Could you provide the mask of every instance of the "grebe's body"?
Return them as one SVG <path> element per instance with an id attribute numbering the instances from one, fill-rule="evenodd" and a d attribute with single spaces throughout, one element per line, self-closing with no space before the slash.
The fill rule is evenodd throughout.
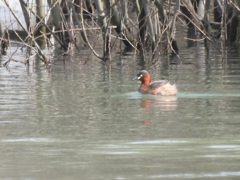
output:
<path id="1" fill-rule="evenodd" d="M 143 70 L 139 72 L 136 77 L 133 78 L 133 80 L 137 80 L 137 79 L 141 81 L 141 85 L 138 90 L 140 93 L 147 94 L 151 94 L 165 96 L 176 95 L 177 93 L 177 89 L 175 85 L 171 85 L 169 81 L 165 80 L 163 80 L 155 81 L 151 82 L 151 78 L 149 73 L 147 71 Z"/>

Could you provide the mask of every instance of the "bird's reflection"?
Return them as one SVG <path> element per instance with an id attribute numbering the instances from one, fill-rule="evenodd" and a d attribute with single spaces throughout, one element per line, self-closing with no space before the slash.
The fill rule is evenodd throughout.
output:
<path id="1" fill-rule="evenodd" d="M 141 107 L 143 108 L 158 107 L 162 107 L 160 108 L 164 111 L 175 111 L 177 106 L 177 97 L 175 96 L 168 96 L 164 97 L 160 96 L 162 97 L 158 97 L 151 99 L 142 99 L 141 102 Z"/>
<path id="2" fill-rule="evenodd" d="M 176 111 L 177 107 L 177 99 L 179 99 L 175 96 L 167 96 L 161 97 L 163 96 L 158 96 L 151 99 L 141 99 L 141 103 L 140 106 L 145 109 L 144 114 L 149 115 L 153 113 L 155 113 L 155 108 L 159 109 L 166 114 L 168 113 L 172 113 L 172 112 Z M 140 122 L 147 125 L 152 125 L 152 123 L 150 119 L 145 119 Z"/>

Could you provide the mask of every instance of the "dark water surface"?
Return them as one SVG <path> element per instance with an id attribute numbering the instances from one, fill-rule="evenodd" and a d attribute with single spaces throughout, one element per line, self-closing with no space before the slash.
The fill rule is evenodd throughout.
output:
<path id="1" fill-rule="evenodd" d="M 207 57 L 204 48 L 182 50 L 180 54 L 181 62 L 174 59 L 162 59 L 154 65 L 142 65 L 140 58 L 131 53 L 123 55 L 116 54 L 112 56 L 112 62 L 110 66 L 103 65 L 100 61 L 93 59 L 84 64 L 86 56 L 84 51 L 72 57 L 60 57 L 52 63 L 51 67 L 47 68 L 41 63 L 37 63 L 32 66 L 27 66 L 12 61 L 8 68 L 0 67 L 0 179 L 29 179 L 33 180 L 52 179 L 82 179 L 86 180 L 101 179 L 107 180 L 138 179 L 142 180 L 151 179 L 232 179 L 240 179 L 240 61 L 234 51 L 230 54 L 227 61 L 223 62 L 217 52 L 213 52 Z M 139 94 L 137 90 L 140 83 L 131 80 L 141 68 L 149 71 L 153 80 L 162 79 L 169 79 L 172 83 L 176 82 L 179 92 L 177 96 L 169 97 L 163 97 Z M 24 54 L 19 51 L 15 58 L 24 59 Z M 1 65 L 6 61 L 6 57 L 0 56 Z"/>

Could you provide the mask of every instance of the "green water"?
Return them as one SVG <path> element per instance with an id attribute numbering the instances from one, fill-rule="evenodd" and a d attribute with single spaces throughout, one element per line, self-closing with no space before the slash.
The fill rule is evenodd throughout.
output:
<path id="1" fill-rule="evenodd" d="M 209 58 L 202 52 L 194 52 L 189 54 L 189 49 L 180 52 L 183 61 L 163 59 L 154 65 L 143 65 L 138 58 L 134 59 L 135 55 L 131 53 L 123 55 L 113 55 L 111 65 L 105 65 L 95 59 L 91 60 L 84 64 L 85 53 L 70 57 L 61 57 L 54 61 L 49 68 L 39 62 L 31 66 L 26 66 L 20 63 L 11 62 L 8 68 L 0 67 L 0 150 L 1 154 L 0 163 L 0 179 L 83 179 L 87 180 L 98 179 L 191 179 L 240 179 L 240 173 L 239 163 L 240 159 L 240 64 L 238 58 L 233 55 L 229 58 L 227 63 L 221 63 L 221 57 L 215 52 L 211 52 Z M 167 79 L 176 84 L 179 91 L 178 96 L 162 97 L 150 95 L 143 95 L 137 92 L 140 83 L 131 80 L 141 68 L 149 71 L 153 80 Z M 20 51 L 15 57 L 25 58 Z M 5 63 L 6 57 L 1 56 L 1 64 Z"/>

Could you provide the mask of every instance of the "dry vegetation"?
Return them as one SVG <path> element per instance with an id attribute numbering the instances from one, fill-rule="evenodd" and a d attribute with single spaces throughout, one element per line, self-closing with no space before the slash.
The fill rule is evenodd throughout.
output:
<path id="1" fill-rule="evenodd" d="M 47 0 L 48 4 L 44 4 L 44 0 L 37 0 L 32 5 L 30 0 L 19 0 L 23 13 L 26 22 L 26 26 L 18 19 L 14 11 L 9 5 L 7 0 L 2 0 L 15 18 L 17 23 L 22 27 L 25 36 L 14 30 L 11 33 L 8 28 L 4 29 L 1 28 L 1 41 L 2 53 L 5 54 L 8 46 L 14 43 L 21 44 L 21 47 L 26 47 L 27 51 L 26 60 L 22 63 L 27 63 L 30 57 L 37 55 L 41 60 L 47 64 L 51 62 L 44 53 L 44 48 L 49 47 L 60 47 L 64 49 L 64 54 L 67 54 L 70 49 L 75 48 L 78 50 L 79 43 L 75 40 L 81 38 L 82 43 L 89 47 L 94 55 L 104 61 L 109 60 L 112 47 L 116 48 L 116 44 L 123 44 L 126 50 L 131 50 L 143 55 L 146 52 L 152 52 L 152 59 L 156 59 L 162 54 L 171 52 L 178 57 L 179 48 L 175 38 L 177 22 L 184 24 L 187 40 L 189 46 L 194 46 L 196 41 L 203 41 L 207 51 L 210 46 L 217 49 L 224 56 L 229 47 L 237 46 L 239 39 L 239 14 L 240 0 L 191 0 L 155 0 L 151 1 L 143 0 Z M 97 52 L 93 45 L 98 42 L 94 42 L 89 41 L 89 36 L 93 34 L 100 34 L 102 39 L 102 52 Z M 36 18 L 36 23 L 31 25 L 30 21 L 31 17 Z M 16 61 L 10 57 L 5 64 L 6 67 L 11 61 Z M 50 37 L 54 37 L 55 45 L 51 44 Z M 15 41 L 11 38 L 14 34 L 19 40 Z M 221 42 L 221 46 L 217 45 L 216 41 Z M 114 42 L 119 41 L 119 43 Z"/>

